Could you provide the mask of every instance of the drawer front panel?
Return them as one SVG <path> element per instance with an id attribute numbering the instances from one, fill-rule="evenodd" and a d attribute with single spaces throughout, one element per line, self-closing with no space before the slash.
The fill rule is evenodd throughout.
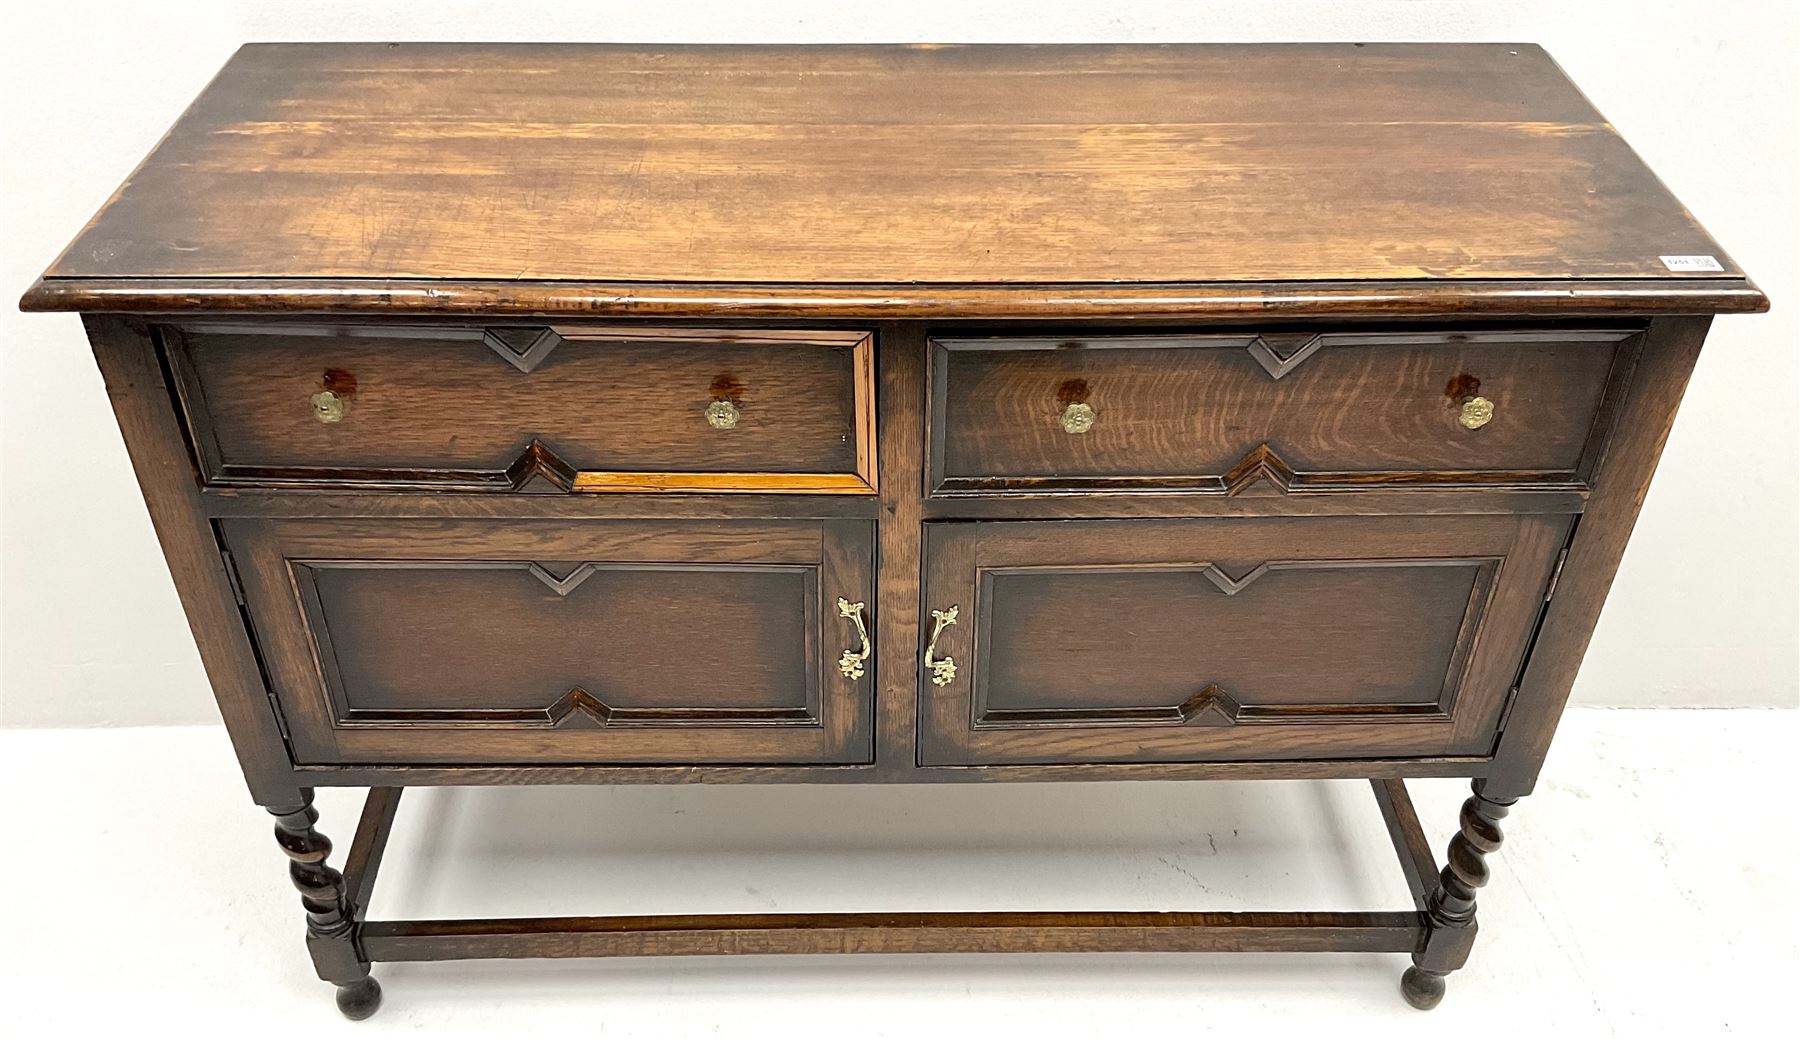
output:
<path id="1" fill-rule="evenodd" d="M 208 482 L 220 485 L 329 485 L 543 491 L 598 490 L 808 491 L 869 493 L 873 486 L 872 338 L 861 332 L 764 330 L 195 325 L 164 337 Z"/>
<path id="2" fill-rule="evenodd" d="M 304 763 L 808 763 L 869 761 L 869 657 L 857 669 L 840 668 L 840 655 L 862 653 L 862 625 L 872 633 L 872 532 L 867 521 L 730 523 L 231 520 L 222 522 L 298 760 Z M 838 598 L 863 605 L 854 620 L 836 606 Z"/>
<path id="3" fill-rule="evenodd" d="M 941 339 L 934 342 L 932 488 L 936 494 L 1140 489 L 1234 493 L 1381 486 L 1579 486 L 1586 480 L 1612 374 L 1636 338 L 1630 331 L 1503 331 L 1107 337 L 1083 339 Z"/>
<path id="4" fill-rule="evenodd" d="M 1523 657 L 1570 521 L 1563 517 L 1244 519 L 928 525 L 925 604 L 936 611 L 957 607 L 955 621 L 938 627 L 931 664 L 948 655 L 953 666 L 924 669 L 921 760 L 926 764 L 1165 762 L 1484 755 L 1490 750 L 1504 702 Z"/>

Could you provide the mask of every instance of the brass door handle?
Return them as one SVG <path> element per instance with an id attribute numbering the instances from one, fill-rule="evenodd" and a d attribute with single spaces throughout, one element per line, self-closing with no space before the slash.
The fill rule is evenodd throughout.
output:
<path id="1" fill-rule="evenodd" d="M 941 658 L 934 657 L 938 640 L 943 630 L 956 623 L 959 607 L 954 605 L 947 611 L 934 610 L 930 612 L 934 620 L 932 631 L 924 653 L 924 663 L 931 673 L 931 682 L 937 686 L 945 686 L 954 680 L 956 673 L 956 665 L 953 657 L 947 655 Z"/>
<path id="2" fill-rule="evenodd" d="M 839 666 L 842 676 L 852 680 L 860 679 L 865 673 L 865 666 L 872 649 L 870 639 L 863 617 L 865 602 L 851 602 L 840 596 L 836 602 L 840 616 L 852 621 L 860 644 L 860 649 L 845 649 L 840 657 Z"/>

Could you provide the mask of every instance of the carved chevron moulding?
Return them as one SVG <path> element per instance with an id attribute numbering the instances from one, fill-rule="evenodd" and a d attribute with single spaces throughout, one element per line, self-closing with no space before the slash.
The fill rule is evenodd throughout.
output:
<path id="1" fill-rule="evenodd" d="M 1236 595 L 1272 569 L 1270 562 L 1260 564 L 1239 578 L 1234 578 L 1215 564 L 1208 564 L 1200 572 L 1227 596 Z"/>
<path id="2" fill-rule="evenodd" d="M 622 725 L 704 725 L 718 726 L 815 725 L 818 717 L 807 707 L 625 707 L 612 705 L 578 686 L 542 709 L 519 708 L 466 710 L 433 708 L 389 710 L 352 708 L 337 719 L 340 725 L 408 723 L 456 726 L 520 726 L 555 729 L 594 729 Z"/>
<path id="3" fill-rule="evenodd" d="M 812 711 L 804 707 L 733 707 L 729 708 L 669 707 L 624 707 L 611 705 L 580 687 L 575 687 L 541 713 L 541 720 L 551 728 L 598 728 L 615 725 L 646 724 L 671 724 L 740 726 L 745 725 L 790 724 L 810 725 L 818 721 Z"/>
<path id="4" fill-rule="evenodd" d="M 578 714 L 596 726 L 605 726 L 612 720 L 614 709 L 580 687 L 575 687 L 557 701 L 545 709 L 546 720 L 551 727 L 561 727 L 574 716 Z"/>
<path id="5" fill-rule="evenodd" d="M 1227 495 L 1234 497 L 1247 493 L 1288 494 L 1296 484 L 1296 472 L 1266 443 L 1252 451 L 1221 477 Z"/>
<path id="6" fill-rule="evenodd" d="M 563 342 L 563 337 L 552 328 L 488 328 L 483 335 L 483 341 L 501 357 L 523 373 L 530 373 L 544 361 L 554 349 Z"/>
<path id="7" fill-rule="evenodd" d="M 505 475 L 514 492 L 529 494 L 565 494 L 573 491 L 576 478 L 576 470 L 540 441 L 534 439 L 506 469 Z"/>
<path id="8" fill-rule="evenodd" d="M 807 708 L 691 708 L 669 707 L 620 707 L 611 705 L 581 687 L 576 687 L 540 712 L 526 714 L 552 728 L 599 728 L 611 725 L 673 723 L 736 725 L 779 723 L 811 723 L 815 718 Z"/>
<path id="9" fill-rule="evenodd" d="M 1175 709 L 1181 724 L 1199 725 L 1232 725 L 1236 723 L 1242 709 L 1238 702 L 1215 684 L 1209 684 Z M 1246 578 L 1246 582 L 1254 578 Z"/>
<path id="10" fill-rule="evenodd" d="M 976 726 L 1001 728 L 1075 726 L 1228 726 L 1270 723 L 1355 723 L 1406 718 L 1439 720 L 1449 717 L 1439 702 L 1365 704 L 1361 703 L 1259 703 L 1252 697 L 1247 704 L 1212 681 L 1178 704 L 1107 705 L 991 708 L 987 704 L 988 691 L 985 678 L 978 679 L 975 694 Z M 1372 565 L 1367 561 L 1321 560 L 1267 560 L 1236 576 L 1217 564 L 1209 562 L 1181 566 L 1182 571 L 1201 575 L 1227 597 L 1238 595 L 1271 572 Z M 1434 558 L 1414 561 L 1395 560 L 1382 563 L 1474 563 Z"/>
<path id="11" fill-rule="evenodd" d="M 540 563 L 532 562 L 527 566 L 526 571 L 553 590 L 558 596 L 565 597 L 599 569 L 599 565 L 592 563 L 582 563 L 569 573 L 559 578 Z"/>
<path id="12" fill-rule="evenodd" d="M 1318 351 L 1324 342 L 1320 334 L 1308 333 L 1278 334 L 1259 334 L 1245 349 L 1268 373 L 1273 379 L 1280 379 Z"/>
<path id="13" fill-rule="evenodd" d="M 980 725 L 1129 724 L 1201 726 L 1231 726 L 1238 722 L 1244 708 L 1218 685 L 1210 683 L 1177 706 L 1160 706 L 1015 709 L 988 709 L 979 718 Z"/>

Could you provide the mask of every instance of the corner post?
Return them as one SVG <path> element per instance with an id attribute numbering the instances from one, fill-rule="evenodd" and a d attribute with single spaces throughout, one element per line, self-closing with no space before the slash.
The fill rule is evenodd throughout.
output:
<path id="1" fill-rule="evenodd" d="M 336 1002 L 340 1011 L 353 1021 L 367 1018 L 379 1008 L 381 993 L 379 985 L 370 975 L 370 964 L 359 952 L 356 936 L 356 912 L 342 874 L 326 862 L 333 848 L 329 839 L 314 828 L 318 818 L 311 789 L 302 789 L 302 802 L 296 806 L 268 807 L 275 820 L 275 838 L 290 861 L 290 876 L 307 914 L 307 946 L 320 978 L 337 986 Z"/>
<path id="2" fill-rule="evenodd" d="M 1476 933 L 1476 892 L 1491 879 L 1485 857 L 1498 850 L 1504 840 L 1500 824 L 1517 800 L 1487 798 L 1485 781 L 1476 780 L 1472 795 L 1461 807 L 1458 832 L 1451 840 L 1446 864 L 1428 898 L 1425 912 L 1429 930 L 1422 948 L 1413 954 L 1414 965 L 1402 976 L 1402 993 L 1410 1005 L 1423 1011 L 1436 1007 L 1445 994 L 1445 976 L 1466 964 Z"/>

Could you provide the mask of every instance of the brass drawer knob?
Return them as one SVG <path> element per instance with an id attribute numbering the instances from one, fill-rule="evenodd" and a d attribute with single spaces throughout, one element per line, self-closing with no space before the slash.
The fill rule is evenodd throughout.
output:
<path id="1" fill-rule="evenodd" d="M 330 390 L 323 390 L 310 397 L 314 416 L 319 422 L 329 424 L 340 422 L 344 414 L 344 403 L 342 397 Z"/>
<path id="2" fill-rule="evenodd" d="M 840 657 L 839 666 L 841 674 L 846 678 L 852 680 L 860 679 L 865 673 L 865 667 L 872 650 L 870 639 L 864 620 L 865 602 L 851 602 L 840 596 L 835 603 L 840 616 L 852 622 L 860 643 L 860 649 L 845 649 Z"/>
<path id="3" fill-rule="evenodd" d="M 1096 411 L 1086 402 L 1072 402 L 1065 407 L 1060 418 L 1061 427 L 1067 434 L 1083 434 L 1092 429 L 1096 419 Z"/>
<path id="4" fill-rule="evenodd" d="M 1489 398 L 1474 395 L 1463 402 L 1459 415 L 1459 423 L 1468 430 L 1480 429 L 1491 421 L 1495 413 L 1495 405 Z"/>
<path id="5" fill-rule="evenodd" d="M 938 687 L 946 686 L 955 679 L 956 672 L 956 664 L 953 657 L 947 656 L 940 658 L 935 657 L 935 651 L 940 635 L 944 629 L 956 623 L 959 607 L 954 605 L 946 611 L 933 610 L 929 612 L 935 621 L 924 654 L 924 663 L 931 673 L 931 682 Z"/>
<path id="6" fill-rule="evenodd" d="M 729 399 L 716 399 L 709 404 L 705 410 L 705 416 L 708 423 L 713 429 L 726 430 L 734 428 L 738 423 L 741 413 L 737 406 Z"/>

